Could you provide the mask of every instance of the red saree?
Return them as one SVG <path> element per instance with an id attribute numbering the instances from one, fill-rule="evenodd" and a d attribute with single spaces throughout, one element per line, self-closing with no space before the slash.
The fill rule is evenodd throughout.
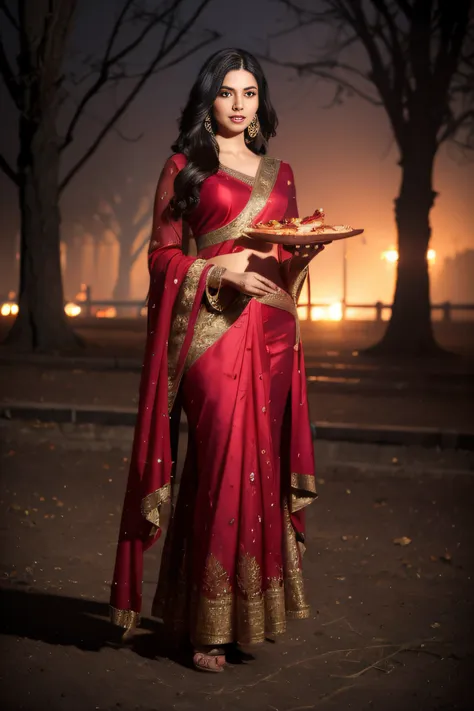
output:
<path id="1" fill-rule="evenodd" d="M 275 159 L 263 158 L 254 182 L 234 171 L 221 170 L 202 184 L 200 203 L 188 220 L 199 249 L 197 259 L 183 255 L 181 223 L 170 219 L 168 207 L 176 174 L 185 164 L 185 157 L 177 154 L 168 160 L 158 183 L 149 261 L 151 281 L 149 299 L 148 334 L 132 458 L 122 517 L 111 596 L 112 621 L 126 628 L 134 627 L 140 615 L 143 553 L 160 535 L 160 505 L 170 500 L 181 407 L 186 413 L 189 428 L 188 447 L 177 504 L 168 527 L 153 613 L 163 619 L 174 639 L 189 639 L 196 645 L 263 642 L 265 636 L 284 632 L 286 616 L 307 617 L 310 611 L 304 597 L 301 561 L 304 538 L 304 507 L 316 497 L 313 450 L 308 411 L 303 353 L 299 336 L 296 303 L 307 269 L 293 274 L 291 256 L 279 249 L 280 268 L 288 290 L 256 299 L 235 292 L 232 299 L 218 307 L 208 297 L 207 280 L 214 256 L 234 251 L 236 238 L 252 223 L 297 215 L 296 198 L 291 167 Z"/>

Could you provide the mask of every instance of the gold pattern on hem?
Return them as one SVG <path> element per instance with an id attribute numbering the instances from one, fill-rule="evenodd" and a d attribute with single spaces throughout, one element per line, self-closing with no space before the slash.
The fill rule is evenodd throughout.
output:
<path id="1" fill-rule="evenodd" d="M 239 556 L 237 567 L 237 581 L 238 593 L 236 597 L 237 619 L 237 641 L 244 644 L 252 644 L 262 642 L 265 637 L 265 611 L 262 590 L 262 576 L 260 566 L 255 557 L 247 553 Z"/>
<path id="2" fill-rule="evenodd" d="M 112 623 L 116 625 L 124 628 L 128 630 L 132 629 L 138 626 L 140 621 L 140 613 L 130 610 L 118 609 L 110 605 L 110 618 Z"/>
<path id="3" fill-rule="evenodd" d="M 230 579 L 222 564 L 213 554 L 208 554 L 200 593 L 195 590 L 193 609 L 194 607 L 194 619 L 193 632 L 191 636 L 193 644 L 205 645 L 224 644 L 232 642 L 233 618 L 233 594 Z"/>
<path id="4" fill-rule="evenodd" d="M 160 488 L 144 497 L 141 502 L 141 512 L 145 519 L 151 523 L 158 529 L 160 525 L 160 508 L 162 504 L 170 500 L 171 494 L 171 484 L 168 483 Z"/>
<path id="5" fill-rule="evenodd" d="M 194 591 L 194 631 L 190 634 L 194 645 L 213 645 L 230 643 L 236 641 L 242 644 L 259 644 L 264 642 L 266 636 L 275 636 L 286 631 L 285 595 L 283 581 L 278 578 L 272 578 L 267 581 L 267 589 L 262 592 L 262 573 L 256 558 L 247 553 L 239 557 L 237 565 L 237 590 L 233 590 L 227 573 L 222 565 L 212 553 L 208 556 L 201 592 Z"/>
<path id="6" fill-rule="evenodd" d="M 311 475 L 300 474 L 293 472 L 291 474 L 291 492 L 290 509 L 293 514 L 313 502 L 318 496 L 315 483 L 315 477 Z"/>
<path id="7" fill-rule="evenodd" d="M 193 264 L 189 267 L 188 271 L 179 290 L 173 309 L 168 347 L 168 411 L 171 412 L 178 391 L 181 374 L 177 372 L 177 366 L 179 358 L 188 328 L 191 313 L 196 295 L 197 289 L 202 272 L 208 264 L 207 260 L 200 259 L 196 259 Z"/>
<path id="8" fill-rule="evenodd" d="M 310 616 L 310 608 L 305 599 L 304 586 L 301 565 L 301 557 L 289 512 L 288 505 L 285 501 L 283 508 L 283 534 L 284 568 L 285 600 L 286 613 L 289 618 L 296 619 L 303 619 Z"/>
<path id="9" fill-rule="evenodd" d="M 196 236 L 196 240 L 199 251 L 216 244 L 229 240 L 239 238 L 263 209 L 273 189 L 279 172 L 281 161 L 273 158 L 263 157 L 260 163 L 251 194 L 247 203 L 241 212 L 232 221 L 217 229 L 201 236 Z"/>

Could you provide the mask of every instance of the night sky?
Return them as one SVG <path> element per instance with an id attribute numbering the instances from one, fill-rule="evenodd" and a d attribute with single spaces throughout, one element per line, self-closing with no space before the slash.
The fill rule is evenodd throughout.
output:
<path id="1" fill-rule="evenodd" d="M 348 246 L 349 301 L 391 300 L 394 270 L 380 259 L 380 252 L 396 244 L 393 204 L 399 184 L 398 154 L 384 110 L 373 107 L 358 99 L 350 99 L 335 108 L 325 108 L 332 95 L 331 87 L 312 78 L 299 79 L 290 71 L 264 64 L 273 101 L 280 119 L 278 135 L 270 144 L 270 154 L 290 162 L 294 170 L 301 214 L 308 214 L 318 207 L 324 207 L 328 222 L 349 224 L 366 229 L 365 240 L 357 238 Z M 176 123 L 198 70 L 207 55 L 221 47 L 234 46 L 257 52 L 268 46 L 279 60 L 315 57 L 321 38 L 314 29 L 270 41 L 269 36 L 290 20 L 282 6 L 272 0 L 240 0 L 238 4 L 223 0 L 214 0 L 199 21 L 200 28 L 210 27 L 221 32 L 222 38 L 176 67 L 153 77 L 119 126 L 127 137 L 144 136 L 137 142 L 125 142 L 116 133 L 110 134 L 94 157 L 66 190 L 62 202 L 64 221 L 84 204 L 120 187 L 121 182 L 131 175 L 155 182 L 177 134 Z M 432 215 L 433 236 L 431 245 L 439 254 L 433 272 L 433 282 L 444 258 L 474 247 L 474 213 L 472 206 L 474 164 L 462 158 L 453 146 L 445 145 L 439 152 L 435 168 L 434 187 L 439 194 Z M 98 3 L 91 0 L 81 0 L 71 44 L 71 62 L 77 64 L 78 57 L 100 47 L 117 3 L 111 0 Z M 314 299 L 336 299 L 341 297 L 341 245 L 332 245 L 312 264 Z M 2 260 L 6 265 L 11 258 L 13 237 L 17 223 L 16 194 L 8 179 L 0 174 L 0 207 L 2 214 Z M 15 164 L 15 126 L 13 108 L 1 88 L 2 114 L 1 151 Z M 77 156 L 89 137 L 88 131 L 95 131 L 116 97 L 112 92 L 100 103 L 93 104 L 77 144 L 71 150 L 69 159 Z M 135 292 L 147 292 L 144 260 L 134 286 Z M 143 46 L 143 57 L 147 56 L 147 46 Z"/>

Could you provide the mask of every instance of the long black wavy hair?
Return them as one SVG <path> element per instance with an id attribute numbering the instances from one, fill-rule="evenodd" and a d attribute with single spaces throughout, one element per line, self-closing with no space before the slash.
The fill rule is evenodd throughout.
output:
<path id="1" fill-rule="evenodd" d="M 257 113 L 261 128 L 256 138 L 247 145 L 256 155 L 264 155 L 267 151 L 267 141 L 276 135 L 278 119 L 270 100 L 268 86 L 261 66 L 256 58 L 245 50 L 232 48 L 220 50 L 209 57 L 202 67 L 195 83 L 192 88 L 179 122 L 179 137 L 172 146 L 173 153 L 184 153 L 188 160 L 186 165 L 177 175 L 174 185 L 174 196 L 170 205 L 172 214 L 175 219 L 188 215 L 199 203 L 201 185 L 205 179 L 216 173 L 219 167 L 218 147 L 214 138 L 204 127 L 205 119 L 209 113 L 215 133 L 217 127 L 213 118 L 212 107 L 227 73 L 234 70 L 244 69 L 252 74 L 258 83 L 259 105 Z"/>

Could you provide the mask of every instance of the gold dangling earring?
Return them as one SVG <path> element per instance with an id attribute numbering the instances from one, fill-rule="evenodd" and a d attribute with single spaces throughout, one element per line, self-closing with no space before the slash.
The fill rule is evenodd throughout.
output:
<path id="1" fill-rule="evenodd" d="M 204 126 L 207 131 L 213 136 L 215 135 L 212 126 L 211 118 L 210 114 L 208 114 L 204 122 Z"/>
<path id="2" fill-rule="evenodd" d="M 253 140 L 256 138 L 260 130 L 260 125 L 259 121 L 258 116 L 256 113 L 254 117 L 252 120 L 247 129 L 248 133 L 250 139 Z"/>

